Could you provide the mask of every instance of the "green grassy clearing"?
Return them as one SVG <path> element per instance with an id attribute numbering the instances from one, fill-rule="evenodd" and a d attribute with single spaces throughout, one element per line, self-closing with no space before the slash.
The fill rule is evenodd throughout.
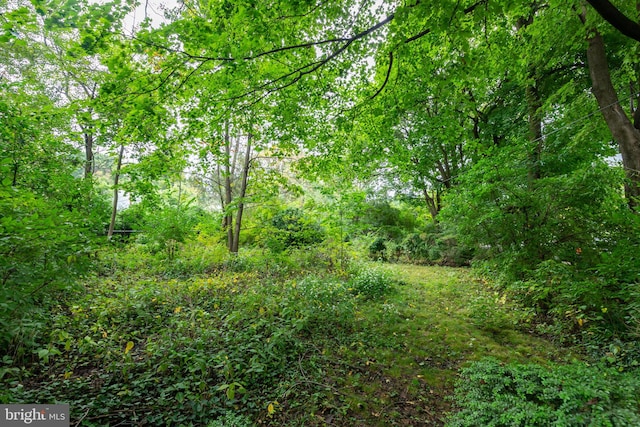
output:
<path id="1" fill-rule="evenodd" d="M 442 425 L 453 404 L 450 398 L 459 369 L 468 362 L 490 356 L 506 362 L 544 362 L 570 360 L 574 355 L 547 342 L 514 329 L 524 314 L 488 290 L 465 269 L 392 265 L 379 274 L 392 288 L 369 299 L 356 293 L 346 273 L 274 274 L 273 268 L 269 272 L 222 270 L 209 275 L 184 279 L 165 279 L 124 272 L 87 281 L 84 291 L 61 300 L 41 347 L 30 356 L 24 366 L 15 366 L 20 354 L 5 356 L 2 375 L 4 390 L 0 396 L 7 402 L 70 402 L 74 424 L 89 425 L 206 425 L 225 415 L 228 425 L 342 425 L 347 426 Z"/>

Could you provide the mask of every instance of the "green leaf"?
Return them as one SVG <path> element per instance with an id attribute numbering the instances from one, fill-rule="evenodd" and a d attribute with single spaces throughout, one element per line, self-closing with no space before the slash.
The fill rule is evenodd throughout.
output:
<path id="1" fill-rule="evenodd" d="M 226 391 L 226 395 L 229 400 L 233 400 L 235 396 L 235 383 L 231 383 L 233 384 L 230 384 Z"/>

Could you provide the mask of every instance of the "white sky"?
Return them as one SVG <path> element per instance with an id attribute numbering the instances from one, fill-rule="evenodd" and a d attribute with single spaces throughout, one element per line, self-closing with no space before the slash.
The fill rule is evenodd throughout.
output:
<path id="1" fill-rule="evenodd" d="M 124 28 L 128 32 L 135 32 L 136 29 L 145 18 L 148 17 L 152 20 L 152 27 L 158 27 L 163 23 L 169 22 L 164 19 L 164 10 L 175 8 L 179 4 L 177 0 L 141 0 L 141 4 L 137 6 L 137 8 L 125 18 Z"/>

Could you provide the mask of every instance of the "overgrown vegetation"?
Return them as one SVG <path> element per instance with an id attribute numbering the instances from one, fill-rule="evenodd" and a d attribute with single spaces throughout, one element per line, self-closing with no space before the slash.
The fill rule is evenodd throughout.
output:
<path id="1" fill-rule="evenodd" d="M 304 251 L 276 260 L 254 254 L 250 269 L 238 258 L 226 257 L 210 264 L 210 273 L 182 278 L 168 278 L 141 267 L 141 250 L 133 246 L 117 252 L 122 263 L 85 282 L 81 292 L 65 293 L 53 308 L 44 334 L 4 357 L 2 370 L 3 402 L 65 402 L 71 405 L 73 419 L 88 425 L 104 425 L 122 422 L 149 422 L 157 424 L 201 424 L 227 422 L 276 425 L 321 425 L 328 420 L 340 424 L 394 425 L 409 422 L 441 423 L 450 404 L 443 398 L 450 393 L 456 370 L 466 360 L 491 355 L 512 361 L 532 358 L 563 360 L 563 351 L 541 341 L 526 337 L 509 325 L 498 342 L 488 326 L 492 319 L 482 319 L 483 330 L 470 326 L 469 316 L 479 316 L 475 307 L 485 292 L 465 271 L 415 268 L 408 275 L 406 270 L 366 264 L 353 265 L 352 272 L 328 269 L 306 261 Z M 114 254 L 107 251 L 99 254 L 104 261 Z M 494 301 L 489 293 L 484 298 Z"/>
<path id="2" fill-rule="evenodd" d="M 455 414 L 448 422 L 449 426 L 489 425 L 494 426 L 535 425 L 573 426 L 594 425 L 603 426 L 610 425 L 617 426 L 636 425 L 640 423 L 640 415 L 638 411 L 638 396 L 640 392 L 640 381 L 635 373 L 621 373 L 616 368 L 597 366 L 587 366 L 583 362 L 545 367 L 531 364 L 507 365 L 489 359 L 474 364 L 462 370 L 456 393 L 457 402 L 463 406 L 463 410 Z"/>
<path id="3" fill-rule="evenodd" d="M 214 0 L 164 7 L 162 21 L 149 15 L 155 2 L 20 0 L 0 2 L 0 403 L 70 403 L 73 425 L 452 425 L 630 425 L 639 423 L 640 313 L 640 140 L 638 32 L 634 2 L 552 1 L 361 2 L 355 0 L 255 2 Z"/>
<path id="4" fill-rule="evenodd" d="M 80 263 L 51 264 L 46 271 L 59 279 L 59 284 L 17 301 L 26 291 L 13 286 L 11 300 L 31 308 L 17 324 L 15 314 L 5 311 L 5 325 L 20 325 L 7 333 L 0 377 L 3 383 L 2 402 L 62 402 L 71 404 L 73 421 L 89 426 L 135 423 L 170 425 L 368 425 L 531 425 L 634 424 L 639 418 L 637 372 L 637 294 L 627 285 L 634 277 L 607 266 L 609 252 L 591 262 L 583 264 L 533 258 L 520 276 L 511 275 L 513 264 L 495 276 L 496 269 L 483 254 L 492 249 L 476 245 L 484 270 L 371 262 L 371 242 L 383 235 L 403 249 L 420 244 L 439 255 L 422 257 L 396 251 L 397 257 L 386 261 L 439 262 L 443 248 L 457 248 L 457 242 L 444 244 L 432 235 L 442 233 L 449 225 L 425 226 L 423 236 L 414 227 L 393 236 L 352 228 L 350 239 L 338 240 L 339 230 L 309 205 L 308 210 L 274 208 L 273 220 L 263 224 L 264 214 L 247 216 L 253 242 L 237 254 L 229 254 L 219 216 L 169 202 L 141 217 L 138 204 L 130 208 L 141 231 L 93 251 Z M 626 234 L 622 225 L 606 234 L 612 241 Z M 602 289 L 617 289 L 615 300 Z M 606 276 L 612 288 L 601 288 Z M 46 248 L 46 239 L 36 246 Z"/>

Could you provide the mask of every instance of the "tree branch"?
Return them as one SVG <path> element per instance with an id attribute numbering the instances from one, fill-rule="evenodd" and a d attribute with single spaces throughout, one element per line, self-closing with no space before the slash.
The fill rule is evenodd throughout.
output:
<path id="1" fill-rule="evenodd" d="M 263 99 L 267 96 L 273 93 L 287 88 L 295 84 L 304 76 L 314 72 L 341 54 L 353 43 L 358 40 L 375 31 L 388 23 L 394 18 L 393 13 L 384 20 L 379 22 L 375 25 L 347 39 L 343 45 L 322 59 L 303 66 L 291 72 L 263 84 L 257 88 L 255 88 L 240 95 L 225 99 L 228 100 L 235 100 L 244 98 L 261 90 L 262 89 L 267 90 L 265 94 L 257 99 L 256 103 Z M 289 81 L 273 88 L 267 89 L 269 86 L 294 75 L 296 75 Z M 265 53 L 258 55 L 264 55 Z"/>
<path id="2" fill-rule="evenodd" d="M 463 15 L 471 14 L 477 7 L 487 3 L 489 0 L 481 0 L 468 7 L 463 10 Z M 405 44 L 412 42 L 430 33 L 431 29 L 429 28 L 422 31 L 415 35 L 404 40 Z M 454 11 L 450 18 L 448 26 L 450 25 L 455 15 L 457 9 L 459 5 L 459 1 L 455 7 Z"/>
<path id="3" fill-rule="evenodd" d="M 337 43 L 344 43 L 322 59 L 304 65 L 275 79 L 266 82 L 242 94 L 224 100 L 234 100 L 245 98 L 263 90 L 267 91 L 264 96 L 259 97 L 258 101 L 272 93 L 286 88 L 298 82 L 303 76 L 314 72 L 341 54 L 352 44 L 391 22 L 394 18 L 394 13 L 370 27 L 349 37 L 341 37 L 280 47 L 259 53 L 238 58 L 228 57 L 217 57 L 191 54 L 185 51 L 169 47 L 133 36 L 132 38 L 148 46 L 180 55 L 188 58 L 182 63 L 182 67 L 190 60 L 198 60 L 204 62 L 214 61 L 225 62 L 233 62 L 238 60 L 251 61 L 266 56 L 285 51 Z M 155 86 L 149 90 L 145 90 L 140 93 L 148 93 L 158 89 L 167 82 L 169 78 L 177 72 L 177 66 Z M 193 69 L 179 85 L 180 88 L 202 65 Z M 268 87 L 295 75 L 291 80 L 271 89 Z"/>
<path id="4" fill-rule="evenodd" d="M 294 50 L 304 48 L 308 48 L 328 44 L 353 41 L 352 38 L 362 38 L 357 35 L 349 38 L 342 37 L 309 42 L 286 46 L 281 47 L 261 52 L 257 54 L 237 58 L 233 57 L 195 55 L 182 50 L 173 48 L 140 38 L 132 36 L 133 39 L 146 45 L 152 47 L 169 52 L 184 55 L 190 59 L 211 61 L 230 62 L 234 62 L 239 60 L 250 61 L 266 56 L 290 50 Z"/>
<path id="5" fill-rule="evenodd" d="M 405 40 L 404 41 L 405 44 L 412 42 L 430 33 L 431 31 L 431 29 L 425 29 L 419 33 Z"/>
<path id="6" fill-rule="evenodd" d="M 370 97 L 370 101 L 376 97 L 380 94 L 387 84 L 389 80 L 392 69 L 393 63 L 393 52 L 389 52 L 389 63 L 385 79 L 382 85 L 376 92 L 373 96 Z"/>
<path id="7" fill-rule="evenodd" d="M 239 95 L 231 97 L 224 100 L 236 100 L 257 94 L 259 92 L 264 91 L 263 95 L 258 97 L 256 103 L 273 93 L 294 85 L 306 75 L 313 73 L 343 53 L 355 42 L 365 37 L 391 22 L 396 16 L 392 14 L 368 28 L 349 37 L 339 37 L 284 46 L 264 51 L 256 54 L 240 57 L 210 56 L 192 54 L 184 51 L 132 36 L 136 40 L 147 45 L 158 49 L 185 56 L 189 60 L 194 60 L 206 62 L 213 61 L 223 62 L 249 61 L 286 51 L 307 48 L 329 44 L 342 43 L 336 49 L 321 58 L 259 85 Z M 393 50 L 389 53 L 390 61 L 386 78 L 381 88 L 374 94 L 373 98 L 379 94 L 387 84 L 392 70 L 393 56 Z M 403 43 L 410 43 L 430 33 L 431 29 L 427 28 L 415 35 L 406 39 Z M 484 4 L 489 0 L 480 0 L 463 10 L 464 15 L 474 11 L 476 7 Z M 167 82 L 170 77 L 176 73 L 176 68 L 162 79 L 160 83 L 150 91 L 157 89 Z M 202 64 L 189 73 L 178 86 L 181 87 L 202 65 Z"/>
<path id="8" fill-rule="evenodd" d="M 624 35 L 637 41 L 640 42 L 640 25 L 629 18 L 619 10 L 608 0 L 586 0 L 603 18 Z"/>
<path id="9" fill-rule="evenodd" d="M 283 20 L 288 19 L 305 17 L 309 15 L 317 10 L 326 4 L 326 2 L 319 2 L 307 12 L 302 14 L 294 15 L 282 15 L 275 19 L 279 20 Z"/>

